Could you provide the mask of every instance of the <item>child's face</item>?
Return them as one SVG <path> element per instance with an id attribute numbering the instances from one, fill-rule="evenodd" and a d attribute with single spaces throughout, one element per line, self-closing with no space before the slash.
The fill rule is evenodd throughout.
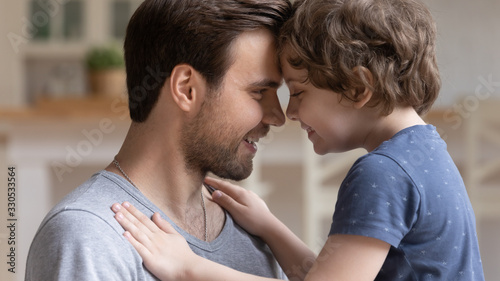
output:
<path id="1" fill-rule="evenodd" d="M 307 75 L 307 70 L 303 69 L 293 69 L 283 56 L 281 59 L 284 78 L 290 92 L 290 98 L 288 107 L 286 113 L 288 118 L 295 121 L 299 121 L 303 129 L 307 131 L 309 140 L 313 143 L 314 149 L 317 154 L 323 155 L 330 152 L 342 152 L 359 147 L 360 141 L 355 132 L 358 117 L 353 107 L 351 101 L 345 99 L 341 99 L 341 95 L 330 90 L 317 88 L 309 82 L 305 82 Z"/>

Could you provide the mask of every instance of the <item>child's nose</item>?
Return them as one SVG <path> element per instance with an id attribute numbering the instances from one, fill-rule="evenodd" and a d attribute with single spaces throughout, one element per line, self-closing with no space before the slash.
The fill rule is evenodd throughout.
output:
<path id="1" fill-rule="evenodd" d="M 286 115 L 289 119 L 293 121 L 297 121 L 298 119 L 296 104 L 293 100 L 294 99 L 290 99 L 289 102 L 288 107 L 287 105 Z"/>

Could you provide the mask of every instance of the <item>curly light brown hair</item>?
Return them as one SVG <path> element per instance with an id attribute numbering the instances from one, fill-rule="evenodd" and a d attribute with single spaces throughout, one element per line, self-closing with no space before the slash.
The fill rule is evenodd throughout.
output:
<path id="1" fill-rule="evenodd" d="M 422 3 L 416 0 L 296 0 L 293 4 L 294 15 L 283 26 L 279 40 L 280 54 L 287 50 L 287 60 L 293 68 L 308 70 L 308 81 L 318 88 L 330 89 L 348 99 L 356 101 L 359 93 L 356 89 L 367 87 L 374 92 L 372 106 L 379 106 L 381 114 L 386 115 L 390 114 L 396 106 L 404 105 L 413 107 L 419 115 L 428 111 L 438 96 L 441 84 L 436 58 L 435 45 L 437 31 L 435 23 L 428 8 Z M 366 68 L 371 72 L 373 79 L 372 84 L 361 69 Z"/>

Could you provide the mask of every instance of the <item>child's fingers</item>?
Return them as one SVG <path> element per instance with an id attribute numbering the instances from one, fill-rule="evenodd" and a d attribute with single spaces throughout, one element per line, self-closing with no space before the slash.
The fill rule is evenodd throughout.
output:
<path id="1" fill-rule="evenodd" d="M 167 233 L 177 233 L 168 221 L 162 219 L 160 214 L 158 213 L 153 214 L 153 218 L 150 219 L 145 215 L 128 202 L 124 202 L 122 205 L 141 223 L 145 225 L 153 234 L 161 230 Z"/>
<path id="2" fill-rule="evenodd" d="M 150 243 L 150 237 L 152 232 L 143 225 L 139 224 L 134 224 L 131 220 L 130 212 L 128 216 L 126 215 L 127 211 L 123 209 L 115 214 L 115 218 L 128 234 L 131 234 L 134 238 L 136 240 L 147 247 Z"/>
<path id="3" fill-rule="evenodd" d="M 152 221 L 163 231 L 170 234 L 178 234 L 178 233 L 169 222 L 163 219 L 159 213 L 155 213 L 154 215 L 153 213 Z"/>
<path id="4" fill-rule="evenodd" d="M 145 215 L 136 208 L 131 204 L 128 202 L 123 202 L 121 206 L 129 213 L 125 212 L 124 213 L 134 224 L 140 228 L 143 226 L 148 227 L 146 228 L 152 232 L 154 232 L 158 230 L 157 226 L 152 222 L 150 218 Z"/>
<path id="5" fill-rule="evenodd" d="M 158 213 L 153 214 L 152 220 L 145 215 L 128 202 L 125 202 L 122 204 L 115 203 L 112 208 L 115 213 L 120 214 L 117 219 L 124 229 L 129 232 L 133 234 L 138 232 L 142 232 L 150 236 L 161 231 L 171 234 L 173 233 L 178 234 L 178 232 L 173 228 L 169 222 L 161 218 L 161 215 Z"/>
<path id="6" fill-rule="evenodd" d="M 136 250 L 140 250 L 144 252 L 143 247 L 146 248 L 150 247 L 151 241 L 148 234 L 141 230 L 135 225 L 120 211 L 116 213 L 115 218 L 118 222 L 125 230 L 124 235 L 132 244 Z"/>
<path id="7" fill-rule="evenodd" d="M 233 213 L 241 207 L 241 204 L 239 203 L 231 197 L 219 190 L 215 190 L 212 196 L 213 201 L 220 205 L 220 206 L 228 211 L 233 214 Z"/>
<path id="8" fill-rule="evenodd" d="M 127 232 L 136 240 L 147 248 L 151 247 L 153 236 L 155 232 L 161 231 L 153 222 L 139 211 L 133 207 L 129 203 L 125 203 L 121 205 L 116 203 L 112 207 L 113 211 L 116 213 L 115 218 L 124 229 Z M 136 216 L 141 217 L 137 220 Z M 132 211 L 133 213 L 129 212 Z M 138 215 L 141 214 L 142 216 Z"/>
<path id="9" fill-rule="evenodd" d="M 143 259 L 144 260 L 152 257 L 153 253 L 152 255 L 151 251 L 135 238 L 129 231 L 125 231 L 123 235 L 132 245 Z"/>
<path id="10" fill-rule="evenodd" d="M 212 186 L 216 189 L 221 191 L 227 195 L 228 196 L 235 199 L 237 201 L 239 201 L 239 199 L 242 195 L 245 190 L 241 187 L 230 183 L 226 181 L 208 177 L 206 177 L 204 182 L 211 186 Z"/>

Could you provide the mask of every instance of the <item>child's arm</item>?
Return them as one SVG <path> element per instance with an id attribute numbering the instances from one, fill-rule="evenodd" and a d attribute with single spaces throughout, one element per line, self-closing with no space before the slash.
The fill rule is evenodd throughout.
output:
<path id="1" fill-rule="evenodd" d="M 213 200 L 230 212 L 234 219 L 249 232 L 262 238 L 268 245 L 290 280 L 296 280 L 319 281 L 328 280 L 355 281 L 374 280 L 383 264 L 390 248 L 390 244 L 374 238 L 352 235 L 331 235 L 317 258 L 307 246 L 270 212 L 263 200 L 252 192 L 222 180 L 207 178 L 205 182 L 219 189 L 212 194 Z M 221 191 L 225 193 L 217 193 Z"/>
<path id="2" fill-rule="evenodd" d="M 206 178 L 205 182 L 217 189 L 212 195 L 213 200 L 220 205 L 230 213 L 237 223 L 250 233 L 261 238 L 269 246 L 283 270 L 291 280 L 303 280 L 311 267 L 316 256 L 293 232 L 271 213 L 263 200 L 254 193 L 239 186 L 230 183 L 226 181 L 210 178 Z"/>

